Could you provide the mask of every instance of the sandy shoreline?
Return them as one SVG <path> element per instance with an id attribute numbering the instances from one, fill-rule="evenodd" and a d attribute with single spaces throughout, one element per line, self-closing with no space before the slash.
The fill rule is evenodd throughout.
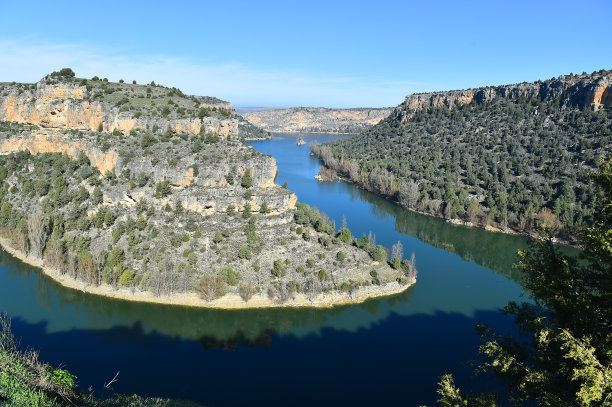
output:
<path id="1" fill-rule="evenodd" d="M 37 267 L 46 275 L 65 287 L 91 294 L 116 299 L 138 302 L 195 307 L 201 308 L 234 310 L 243 309 L 270 308 L 295 308 L 299 307 L 318 308 L 329 308 L 334 306 L 360 303 L 372 298 L 388 296 L 403 292 L 416 281 L 402 286 L 396 282 L 389 283 L 382 286 L 371 286 L 360 288 L 350 297 L 346 292 L 338 291 L 321 294 L 311 302 L 304 294 L 299 293 L 293 298 L 282 304 L 269 299 L 266 295 L 256 294 L 246 303 L 238 294 L 228 294 L 215 300 L 207 302 L 200 298 L 196 293 L 178 294 L 171 296 L 157 296 L 147 291 L 134 290 L 127 288 L 115 289 L 109 285 L 104 284 L 96 286 L 77 280 L 50 267 L 43 265 L 41 260 L 36 259 L 13 248 L 8 244 L 8 239 L 0 237 L 0 245 L 4 250 L 25 263 Z"/>

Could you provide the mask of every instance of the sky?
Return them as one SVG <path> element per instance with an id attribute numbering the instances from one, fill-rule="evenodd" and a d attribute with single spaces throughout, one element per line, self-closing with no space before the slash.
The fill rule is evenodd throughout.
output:
<path id="1" fill-rule="evenodd" d="M 177 87 L 187 94 L 215 96 L 239 106 L 278 107 L 298 106 L 351 107 L 377 107 L 396 106 L 410 93 L 459 89 L 541 80 L 565 74 L 612 68 L 612 44 L 607 27 L 612 13 L 612 1 L 521 1 L 309 1 L 122 1 L 85 2 L 81 1 L 33 1 L 23 2 L 0 0 L 3 21 L 0 25 L 0 81 L 35 82 L 48 73 L 70 66 L 78 77 L 106 77 L 112 81 L 123 80 Z"/>

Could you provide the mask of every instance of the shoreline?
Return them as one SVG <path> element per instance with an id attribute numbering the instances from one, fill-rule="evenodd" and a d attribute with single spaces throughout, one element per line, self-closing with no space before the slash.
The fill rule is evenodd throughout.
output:
<path id="1" fill-rule="evenodd" d="M 527 238 L 535 238 L 537 237 L 527 232 L 514 229 L 509 227 L 505 230 L 494 226 L 488 225 L 482 226 L 471 222 L 456 218 L 449 219 L 427 212 L 412 208 L 407 207 L 394 200 L 389 199 L 385 196 L 373 191 L 364 188 L 349 178 L 338 174 L 338 172 L 323 165 L 326 170 L 333 171 L 334 175 L 324 174 L 320 171 L 313 178 L 319 182 L 335 182 L 340 181 L 345 182 L 360 189 L 371 193 L 396 205 L 405 210 L 439 219 L 451 224 L 455 225 L 484 230 L 490 232 L 516 236 L 521 236 Z M 578 245 L 569 241 L 556 237 L 552 239 L 554 244 L 559 244 L 578 249 L 581 249 Z M 322 162 L 321 158 L 311 152 L 311 154 Z"/>
<path id="2" fill-rule="evenodd" d="M 237 294 L 228 294 L 209 302 L 202 299 L 195 293 L 156 296 L 149 291 L 133 290 L 129 288 L 120 288 L 116 289 L 109 285 L 105 284 L 98 286 L 74 279 L 66 274 L 62 274 L 55 269 L 44 265 L 41 260 L 32 257 L 10 246 L 6 238 L 0 236 L 0 246 L 9 254 L 25 263 L 37 268 L 44 274 L 62 286 L 89 294 L 114 299 L 136 302 L 177 306 L 183 306 L 206 309 L 229 310 L 241 310 L 271 308 L 331 308 L 335 306 L 358 304 L 370 299 L 394 295 L 403 292 L 416 283 L 416 280 L 403 285 L 394 281 L 383 286 L 369 286 L 361 288 L 355 291 L 352 296 L 342 291 L 335 291 L 319 294 L 312 302 L 302 293 L 297 293 L 293 298 L 282 304 L 272 300 L 263 294 L 255 294 L 247 303 Z"/>

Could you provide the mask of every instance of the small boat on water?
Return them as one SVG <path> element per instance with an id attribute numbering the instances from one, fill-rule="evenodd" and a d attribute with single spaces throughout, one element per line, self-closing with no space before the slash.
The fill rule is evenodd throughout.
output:
<path id="1" fill-rule="evenodd" d="M 296 142 L 298 146 L 302 146 L 306 144 L 305 140 L 301 137 L 298 137 L 297 142 Z"/>

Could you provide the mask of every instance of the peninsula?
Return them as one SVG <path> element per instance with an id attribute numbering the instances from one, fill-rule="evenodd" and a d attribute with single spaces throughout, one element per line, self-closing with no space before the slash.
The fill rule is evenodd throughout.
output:
<path id="1" fill-rule="evenodd" d="M 295 193 L 275 184 L 276 161 L 245 144 L 245 140 L 270 138 L 270 134 L 254 126 L 233 111 L 230 103 L 215 98 L 184 95 L 180 90 L 155 84 L 113 83 L 101 78 L 76 78 L 71 68 L 50 74 L 34 84 L 0 83 L 0 225 L 2 246 L 21 259 L 36 266 L 63 285 L 101 295 L 131 300 L 219 308 L 240 308 L 290 306 L 332 306 L 400 292 L 415 282 L 416 271 L 409 261 L 388 260 L 384 247 L 371 245 L 367 237 L 354 238 L 348 228 L 339 229 L 321 212 L 298 202 Z"/>

